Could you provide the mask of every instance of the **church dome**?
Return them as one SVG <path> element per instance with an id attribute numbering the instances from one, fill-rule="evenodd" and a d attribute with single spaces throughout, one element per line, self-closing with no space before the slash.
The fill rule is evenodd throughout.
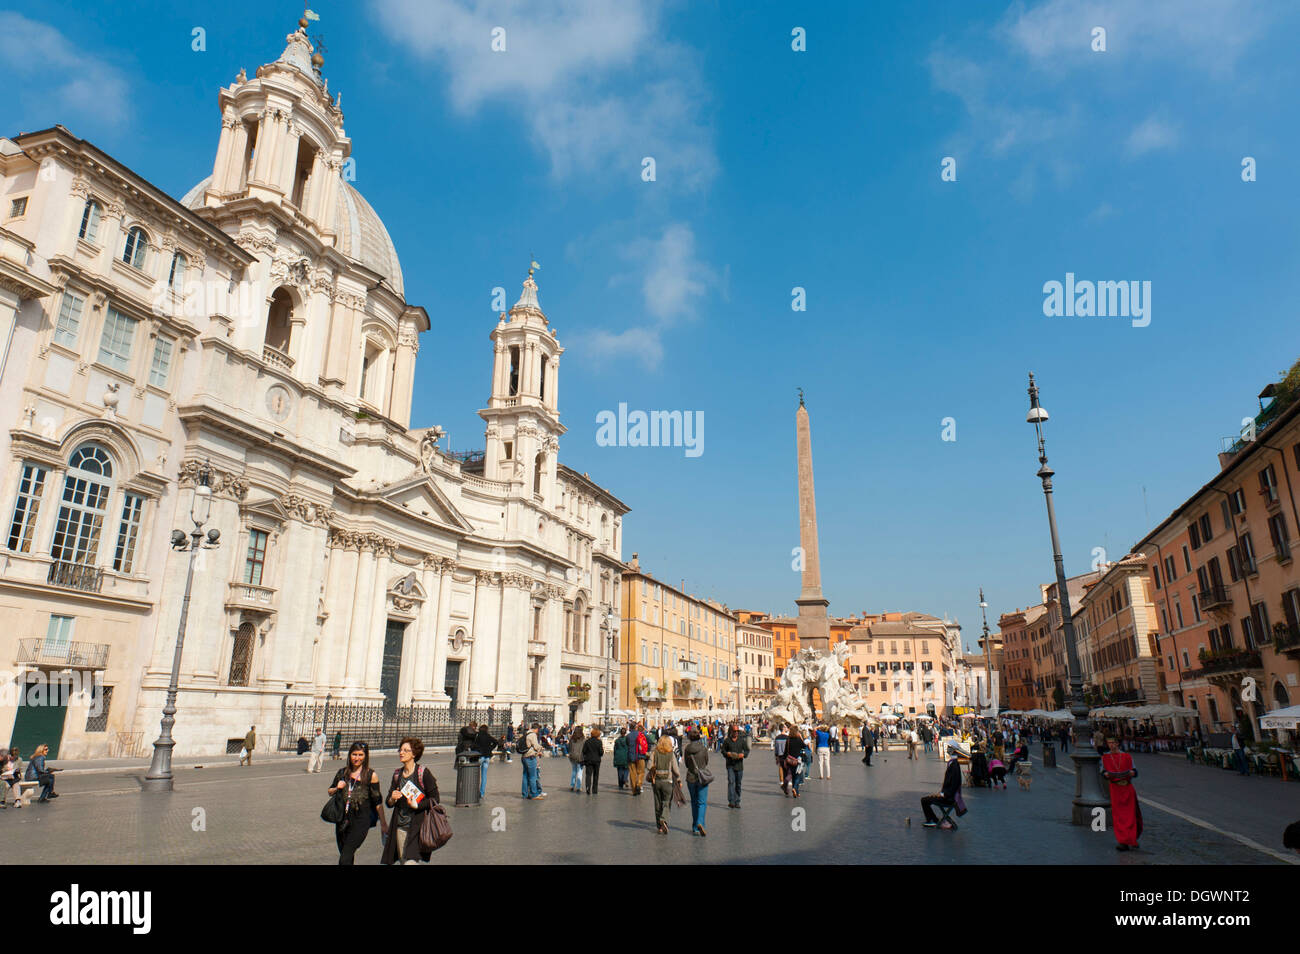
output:
<path id="1" fill-rule="evenodd" d="M 352 260 L 383 277 L 397 294 L 404 297 L 403 277 L 397 253 L 388 232 L 382 221 L 358 190 L 340 178 L 338 184 L 339 194 L 332 228 L 337 237 L 337 249 Z M 180 201 L 187 207 L 196 210 L 204 206 L 204 195 L 212 181 L 210 175 L 192 188 Z"/>

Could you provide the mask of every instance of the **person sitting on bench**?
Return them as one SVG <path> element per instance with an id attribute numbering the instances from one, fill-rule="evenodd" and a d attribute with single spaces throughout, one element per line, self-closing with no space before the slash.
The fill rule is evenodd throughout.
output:
<path id="1" fill-rule="evenodd" d="M 955 829 L 956 825 L 948 817 L 948 809 L 957 808 L 959 817 L 966 812 L 960 801 L 960 790 L 962 782 L 962 773 L 957 755 L 954 751 L 947 767 L 940 792 L 922 797 L 921 804 L 925 818 L 924 827 L 930 828 L 939 827 L 940 823 L 931 806 L 937 804 L 945 808 L 944 814 L 943 827 Z"/>

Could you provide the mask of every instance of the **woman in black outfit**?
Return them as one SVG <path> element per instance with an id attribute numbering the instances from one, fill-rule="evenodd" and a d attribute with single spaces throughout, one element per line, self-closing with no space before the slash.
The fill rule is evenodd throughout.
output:
<path id="1" fill-rule="evenodd" d="M 345 792 L 346 811 L 343 821 L 336 824 L 336 840 L 340 854 L 339 865 L 354 865 L 354 855 L 365 840 L 372 825 L 372 818 L 377 814 L 382 833 L 387 834 L 387 824 L 384 816 L 378 774 L 369 767 L 368 745 L 359 741 L 350 746 L 345 766 L 339 769 L 329 790 L 332 795 L 340 791 Z"/>
<path id="2" fill-rule="evenodd" d="M 425 812 L 440 801 L 436 781 L 429 770 L 418 765 L 424 749 L 421 739 L 406 737 L 399 743 L 399 757 L 402 765 L 394 772 L 390 785 L 387 802 L 393 809 L 391 836 L 385 844 L 381 864 L 417 864 L 430 859 L 432 853 L 421 846 L 419 833 Z M 404 796 L 402 789 L 409 784 L 414 785 L 418 791 Z"/>
<path id="3" fill-rule="evenodd" d="M 590 734 L 583 744 L 582 753 L 582 761 L 585 767 L 586 791 L 589 795 L 598 794 L 598 780 L 601 762 L 604 752 L 604 747 L 599 728 L 593 726 Z"/>
<path id="4" fill-rule="evenodd" d="M 789 731 L 789 736 L 786 742 L 785 755 L 785 778 L 782 785 L 784 793 L 790 795 L 789 789 L 793 787 L 793 797 L 799 798 L 798 786 L 794 780 L 795 773 L 799 770 L 799 762 L 806 745 L 798 729 L 792 726 Z M 792 757 L 795 761 L 791 761 Z"/>

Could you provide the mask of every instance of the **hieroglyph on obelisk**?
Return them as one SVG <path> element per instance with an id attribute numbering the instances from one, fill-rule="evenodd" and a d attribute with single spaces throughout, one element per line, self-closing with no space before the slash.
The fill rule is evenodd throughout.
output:
<path id="1" fill-rule="evenodd" d="M 818 545 L 817 523 L 811 445 L 810 421 L 801 390 L 799 406 L 796 413 L 796 439 L 801 548 L 803 552 L 802 586 L 800 596 L 796 601 L 799 611 L 797 626 L 801 649 L 829 649 L 830 632 L 827 611 L 829 602 L 822 594 Z"/>

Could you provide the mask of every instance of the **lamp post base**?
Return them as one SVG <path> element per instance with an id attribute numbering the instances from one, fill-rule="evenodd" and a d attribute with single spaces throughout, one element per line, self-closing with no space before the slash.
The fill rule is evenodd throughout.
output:
<path id="1" fill-rule="evenodd" d="M 174 790 L 174 778 L 172 770 L 172 752 L 174 745 L 174 741 L 156 741 L 154 745 L 154 755 L 148 772 L 142 782 L 142 791 L 149 792 L 170 792 Z"/>
<path id="2" fill-rule="evenodd" d="M 1106 814 L 1110 807 L 1109 795 L 1103 790 L 1100 772 L 1100 757 L 1091 750 L 1072 753 L 1071 757 L 1075 764 L 1076 781 L 1075 794 L 1072 804 L 1072 824 L 1078 826 L 1089 826 L 1093 824 L 1099 807 Z"/>

